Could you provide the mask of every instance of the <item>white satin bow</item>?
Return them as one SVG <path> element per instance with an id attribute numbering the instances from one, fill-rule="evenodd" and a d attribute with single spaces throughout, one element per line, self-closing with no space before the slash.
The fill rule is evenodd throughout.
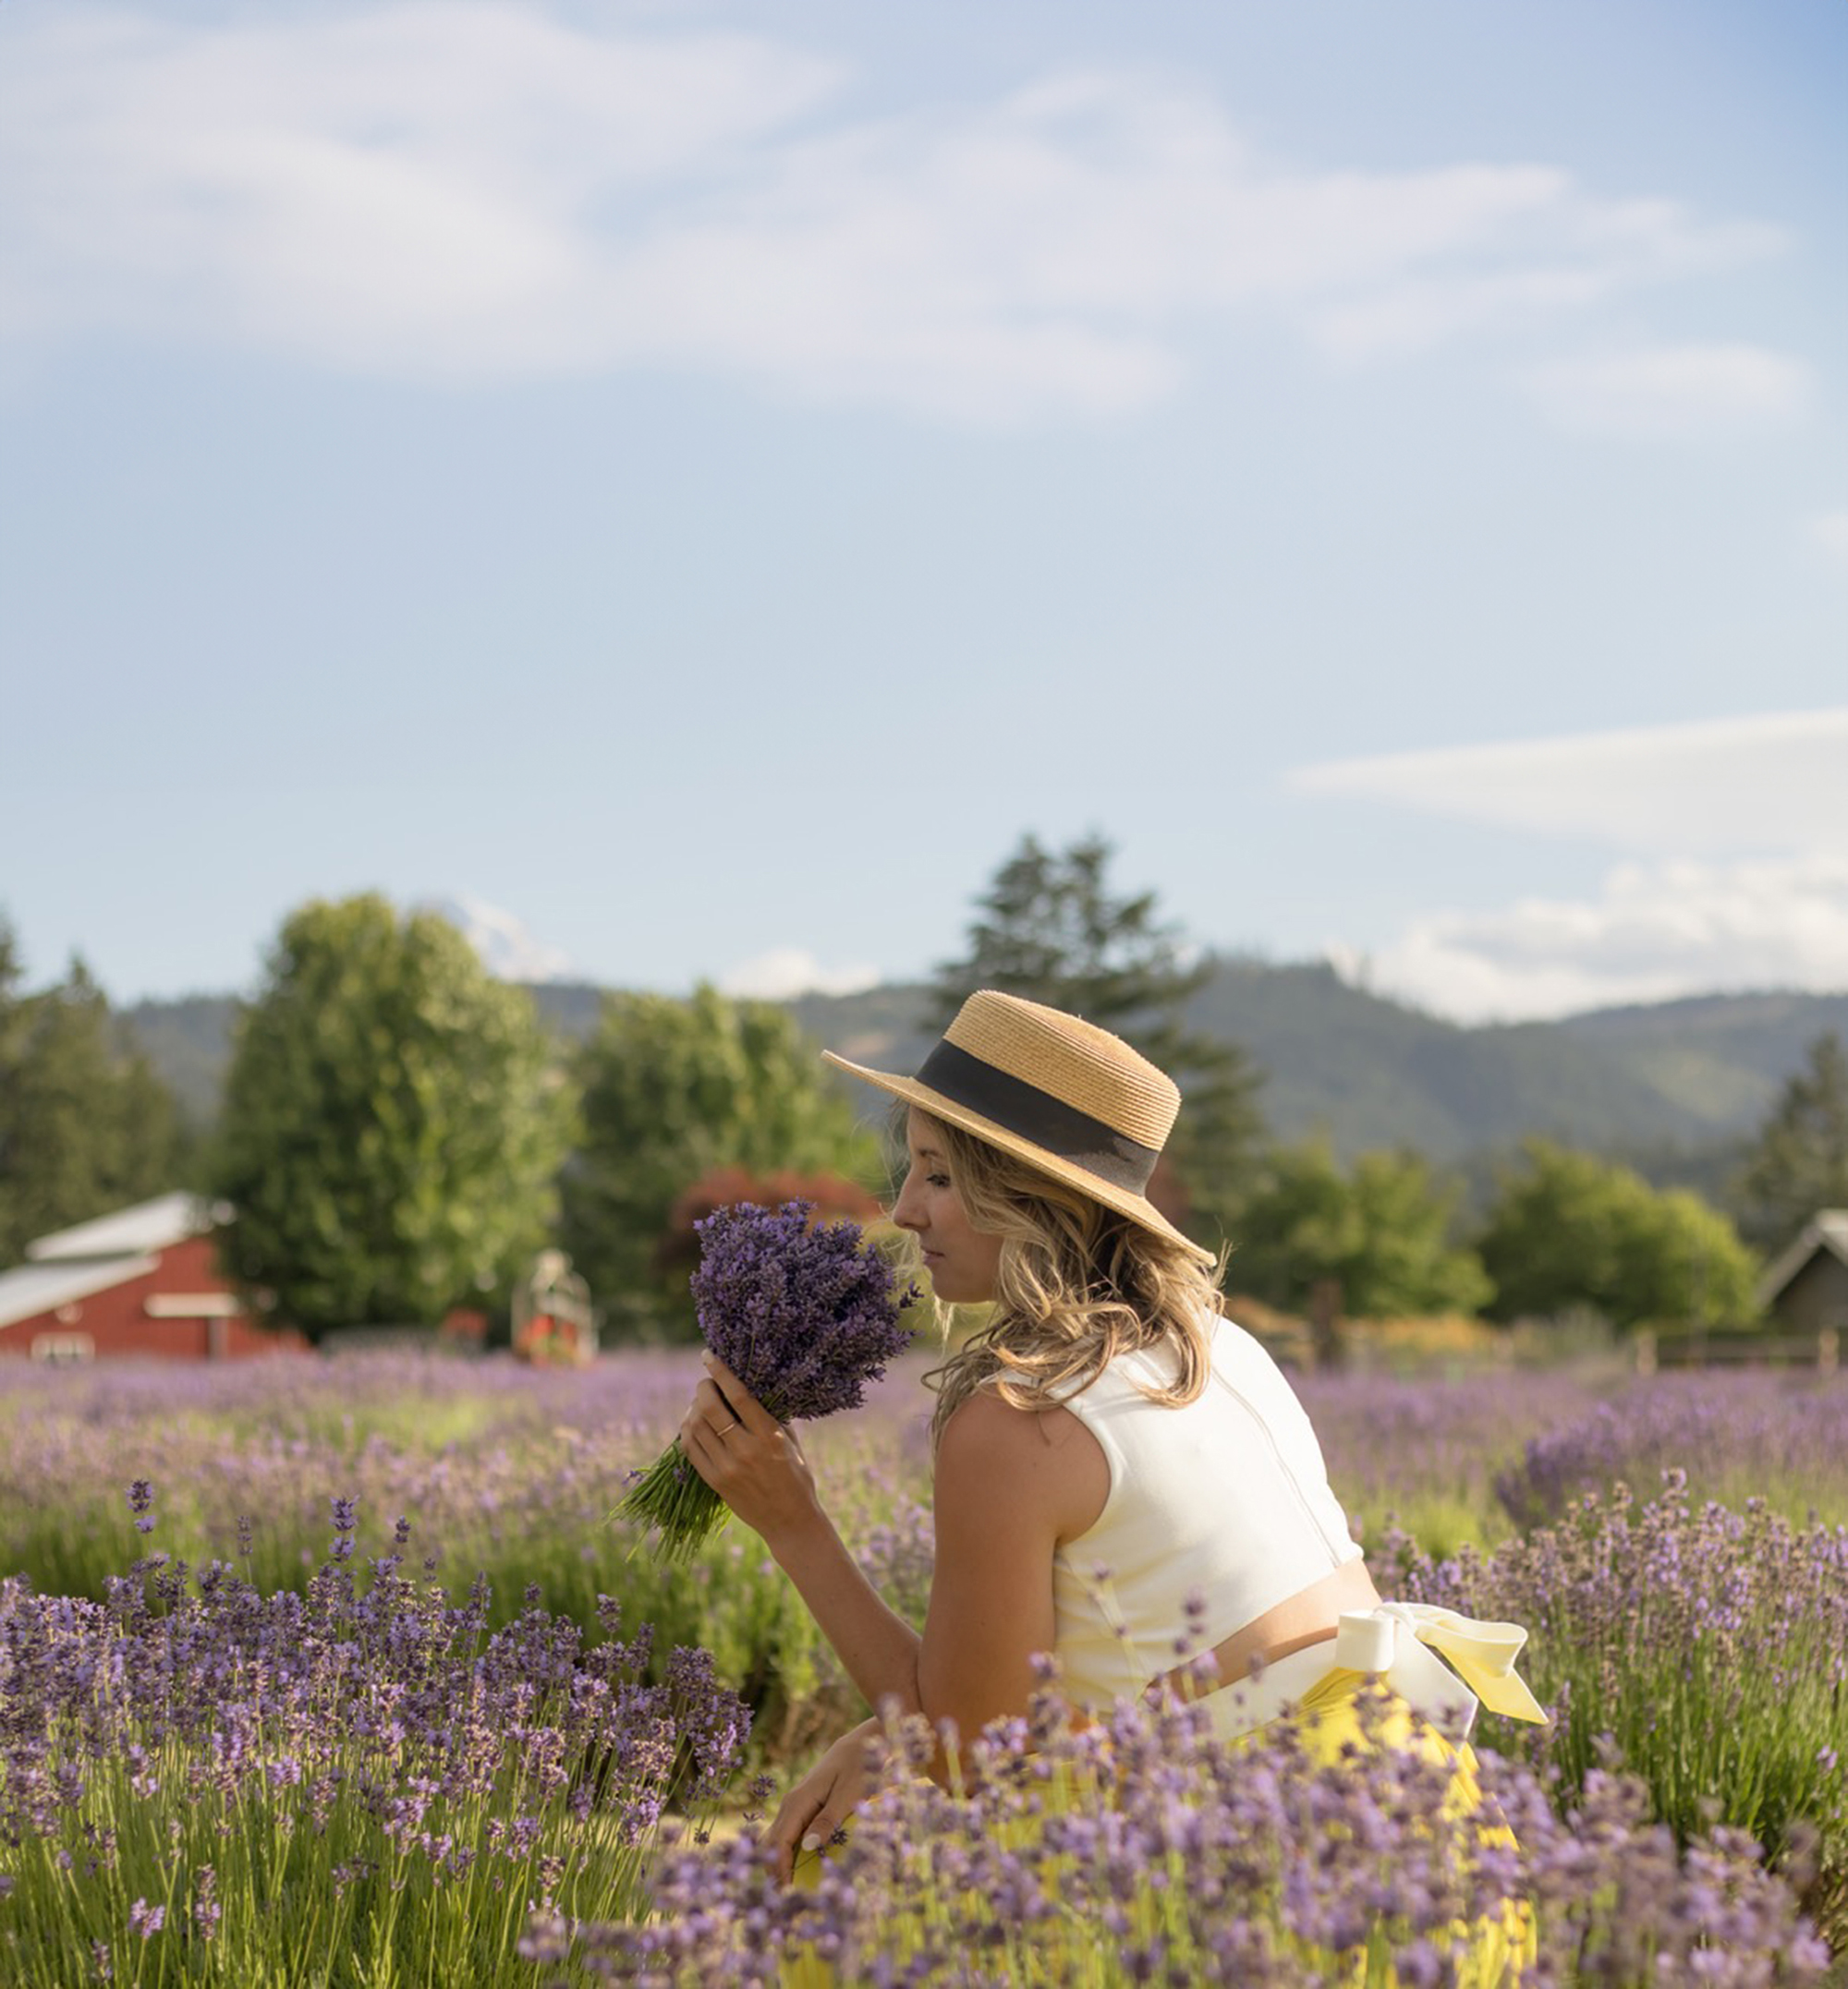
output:
<path id="1" fill-rule="evenodd" d="M 1368 1611 L 1343 1613 L 1339 1620 L 1334 1662 L 1343 1668 L 1379 1673 L 1419 1663 L 1418 1645 L 1439 1654 L 1482 1704 L 1507 1717 L 1545 1724 L 1549 1717 L 1514 1666 L 1528 1636 L 1525 1627 L 1512 1622 L 1469 1619 L 1455 1611 L 1428 1604 L 1389 1602 Z M 1405 1631 L 1415 1643 L 1408 1651 Z"/>

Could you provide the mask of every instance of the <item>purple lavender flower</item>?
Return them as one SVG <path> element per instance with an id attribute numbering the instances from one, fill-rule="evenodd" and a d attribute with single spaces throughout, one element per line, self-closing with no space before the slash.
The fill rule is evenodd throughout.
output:
<path id="1" fill-rule="evenodd" d="M 734 1774 L 748 1742 L 749 1715 L 701 1651 L 675 1650 L 648 1680 L 653 1644 L 643 1625 L 625 1643 L 616 1602 L 599 1606 L 600 1642 L 531 1601 L 514 1623 L 491 1631 L 485 1580 L 463 1604 L 443 1589 L 384 1579 L 363 1588 L 346 1567 L 330 1562 L 302 1593 L 262 1593 L 229 1568 L 161 1596 L 147 1581 L 116 1579 L 105 1603 L 41 1594 L 15 1575 L 0 1583 L 0 1981 L 65 1981 L 53 1958 L 91 1955 L 83 1979 L 162 1980 L 214 1973 L 206 1944 L 249 1955 L 251 1887 L 221 1897 L 214 1865 L 186 1861 L 188 1812 L 211 1814 L 355 1846 L 327 1872 L 334 1894 L 366 1884 L 387 1862 L 423 1867 L 424 1920 L 380 1921 L 380 1939 L 395 1958 L 417 1953 L 435 1914 L 461 1914 L 463 1895 L 502 1891 L 542 1904 L 558 1890 L 566 1855 L 590 1851 L 611 1910 L 619 1910 L 666 1806 L 711 1802 Z M 47 1890 L 77 1916 L 43 1931 Z M 228 1960 L 214 1972 L 241 1982 L 243 1966 Z"/>
<path id="2" fill-rule="evenodd" d="M 331 1558 L 336 1562 L 349 1559 L 355 1544 L 352 1537 L 357 1525 L 357 1500 L 334 1496 L 331 1500 L 332 1522 L 335 1535 L 331 1550 Z"/>
<path id="3" fill-rule="evenodd" d="M 702 1258 L 690 1281 L 699 1328 L 712 1351 L 778 1421 L 818 1418 L 861 1405 L 868 1382 L 877 1379 L 912 1337 L 901 1316 L 918 1295 L 915 1286 L 899 1292 L 895 1272 L 879 1254 L 865 1247 L 861 1229 L 850 1220 L 816 1224 L 814 1204 L 792 1199 L 775 1212 L 748 1202 L 721 1208 L 696 1225 Z M 617 1508 L 619 1515 L 661 1531 L 660 1554 L 670 1561 L 688 1558 L 725 1516 L 724 1503 L 689 1466 L 676 1438 Z"/>
<path id="4" fill-rule="evenodd" d="M 152 1531 L 154 1521 L 152 1510 L 153 1497 L 152 1484 L 147 1479 L 136 1479 L 129 1486 L 128 1498 L 131 1511 L 136 1515 L 135 1522 L 136 1530 L 145 1534 Z"/>
<path id="5" fill-rule="evenodd" d="M 1812 1984 L 1828 1963 L 1788 1885 L 1742 1833 L 1716 1830 L 1679 1852 L 1672 1834 L 1650 1825 L 1646 1791 L 1633 1778 L 1602 1772 L 1587 1785 L 1582 1813 L 1562 1820 L 1532 1770 L 1486 1754 L 1479 1764 L 1481 1805 L 1462 1799 L 1450 1761 L 1391 1738 L 1391 1702 L 1376 1692 L 1356 1701 L 1360 1740 L 1331 1756 L 1289 1718 L 1238 1744 L 1215 1740 L 1196 1708 L 1120 1703 L 1104 1728 L 998 1722 L 969 1744 L 967 1787 L 953 1794 L 914 1771 L 935 1743 L 921 1718 L 888 1731 L 851 1836 L 802 1886 L 780 1887 L 765 1850 L 748 1839 L 670 1852 L 654 1866 L 651 1915 L 627 1922 L 530 1929 L 553 1960 L 577 1959 L 599 1978 L 647 1985 L 685 1981 L 772 1983 L 826 1961 L 835 1981 L 943 1985 L 979 1981 L 1234 1982 L 1252 1989 L 1397 1979 L 1410 1985 L 1519 1978 L 1539 1984 L 1585 1980 Z"/>
<path id="6" fill-rule="evenodd" d="M 223 1911 L 216 1898 L 215 1868 L 207 1864 L 199 1870 L 193 1910 L 194 1922 L 200 1938 L 208 1942 L 215 1937 Z"/>
<path id="7" fill-rule="evenodd" d="M 861 1230 L 850 1221 L 815 1224 L 813 1204 L 792 1200 L 775 1213 L 748 1203 L 720 1209 L 697 1225 L 702 1257 L 690 1283 L 701 1332 L 713 1352 L 780 1420 L 817 1418 L 861 1405 L 866 1388 L 908 1343 L 910 1333 L 898 1316 L 917 1294 L 913 1287 L 899 1296 L 894 1274 L 885 1260 L 864 1247 Z"/>

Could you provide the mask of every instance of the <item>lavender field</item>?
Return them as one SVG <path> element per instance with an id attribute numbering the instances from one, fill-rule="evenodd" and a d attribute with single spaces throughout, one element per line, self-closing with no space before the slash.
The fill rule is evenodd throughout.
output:
<path id="1" fill-rule="evenodd" d="M 390 1355 L 208 1367 L 0 1368 L 0 1982 L 366 1985 L 825 1978 L 845 1981 L 1489 1981 L 1467 1936 L 1511 1897 L 1538 1918 L 1538 1981 L 1826 1981 L 1848 1930 L 1848 1380 L 1791 1372 L 1657 1377 L 1507 1371 L 1448 1380 L 1312 1375 L 1301 1382 L 1341 1493 L 1383 1590 L 1528 1624 L 1527 1674 L 1555 1722 L 1533 1737 L 1485 1717 L 1485 1782 L 1515 1828 L 1519 1850 L 1489 1848 L 1445 1818 L 1441 1787 L 1408 1755 L 1391 1777 L 1301 1758 L 1289 1733 L 1228 1758 L 1173 1711 L 1126 1710 L 1114 1731 L 1066 1732 L 1051 1699 L 1029 1724 L 987 1738 L 987 1770 L 956 1797 L 894 1772 L 894 1788 L 814 1886 L 771 1887 L 738 1820 L 864 1710 L 751 1534 L 727 1528 L 684 1567 L 662 1567 L 608 1518 L 626 1480 L 669 1436 L 697 1373 L 690 1356 L 630 1353 L 580 1373 Z M 930 1565 L 925 1393 L 917 1364 L 893 1374 L 868 1410 L 808 1439 L 842 1529 L 898 1607 L 920 1615 Z"/>

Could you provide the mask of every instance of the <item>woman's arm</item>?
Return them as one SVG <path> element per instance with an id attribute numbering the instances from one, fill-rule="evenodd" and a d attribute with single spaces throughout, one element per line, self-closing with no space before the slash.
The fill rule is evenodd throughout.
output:
<path id="1" fill-rule="evenodd" d="M 794 1433 L 775 1420 L 715 1356 L 703 1356 L 710 1378 L 700 1383 L 679 1434 L 688 1460 L 737 1516 L 758 1532 L 792 1582 L 865 1700 L 876 1708 L 894 1699 L 906 1715 L 922 1710 L 918 1683 L 918 1633 L 885 1604 L 845 1546 L 820 1501 L 811 1473 Z"/>
<path id="2" fill-rule="evenodd" d="M 1057 1636 L 1052 1583 L 1053 1558 L 1060 1543 L 1086 1532 L 1100 1511 L 1109 1488 L 1109 1468 L 1094 1437 L 1067 1410 L 1023 1411 L 979 1391 L 956 1409 L 939 1439 L 935 1484 L 936 1561 L 918 1666 L 921 1698 L 934 1723 L 952 1720 L 959 1736 L 971 1737 L 993 1718 L 1026 1712 L 1036 1686 L 1032 1658 L 1052 1649 Z"/>
<path id="3" fill-rule="evenodd" d="M 1052 1558 L 1060 1543 L 1086 1532 L 1100 1512 L 1109 1490 L 1109 1468 L 1094 1438 L 1067 1410 L 1017 1411 L 992 1395 L 977 1394 L 959 1408 L 942 1435 L 935 1474 L 936 1558 L 929 1611 L 922 1637 L 890 1610 L 859 1569 L 822 1510 L 800 1448 L 722 1364 L 709 1359 L 710 1381 L 701 1384 L 680 1434 L 690 1461 L 740 1517 L 760 1533 L 870 1704 L 890 1701 L 970 1736 L 997 1716 L 1025 1712 L 1034 1687 L 1031 1659 L 1053 1645 Z"/>

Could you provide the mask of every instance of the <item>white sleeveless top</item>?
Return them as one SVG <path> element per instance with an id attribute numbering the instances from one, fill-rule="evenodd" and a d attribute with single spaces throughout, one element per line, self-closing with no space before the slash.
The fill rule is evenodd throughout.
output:
<path id="1" fill-rule="evenodd" d="M 1149 1401 L 1137 1383 L 1164 1385 L 1172 1377 L 1171 1355 L 1143 1352 L 1118 1357 L 1082 1392 L 1063 1400 L 1099 1441 L 1111 1469 L 1111 1489 L 1099 1521 L 1053 1557 L 1056 1647 L 1065 1695 L 1090 1709 L 1136 1692 L 1177 1663 L 1176 1643 L 1190 1632 L 1183 1603 L 1198 1595 L 1205 1612 L 1192 1627 L 1191 1652 L 1210 1649 L 1270 1608 L 1362 1554 L 1328 1482 L 1320 1448 L 1305 1412 L 1274 1361 L 1250 1334 L 1226 1319 L 1214 1321 L 1211 1375 L 1200 1398 L 1178 1409 Z"/>

